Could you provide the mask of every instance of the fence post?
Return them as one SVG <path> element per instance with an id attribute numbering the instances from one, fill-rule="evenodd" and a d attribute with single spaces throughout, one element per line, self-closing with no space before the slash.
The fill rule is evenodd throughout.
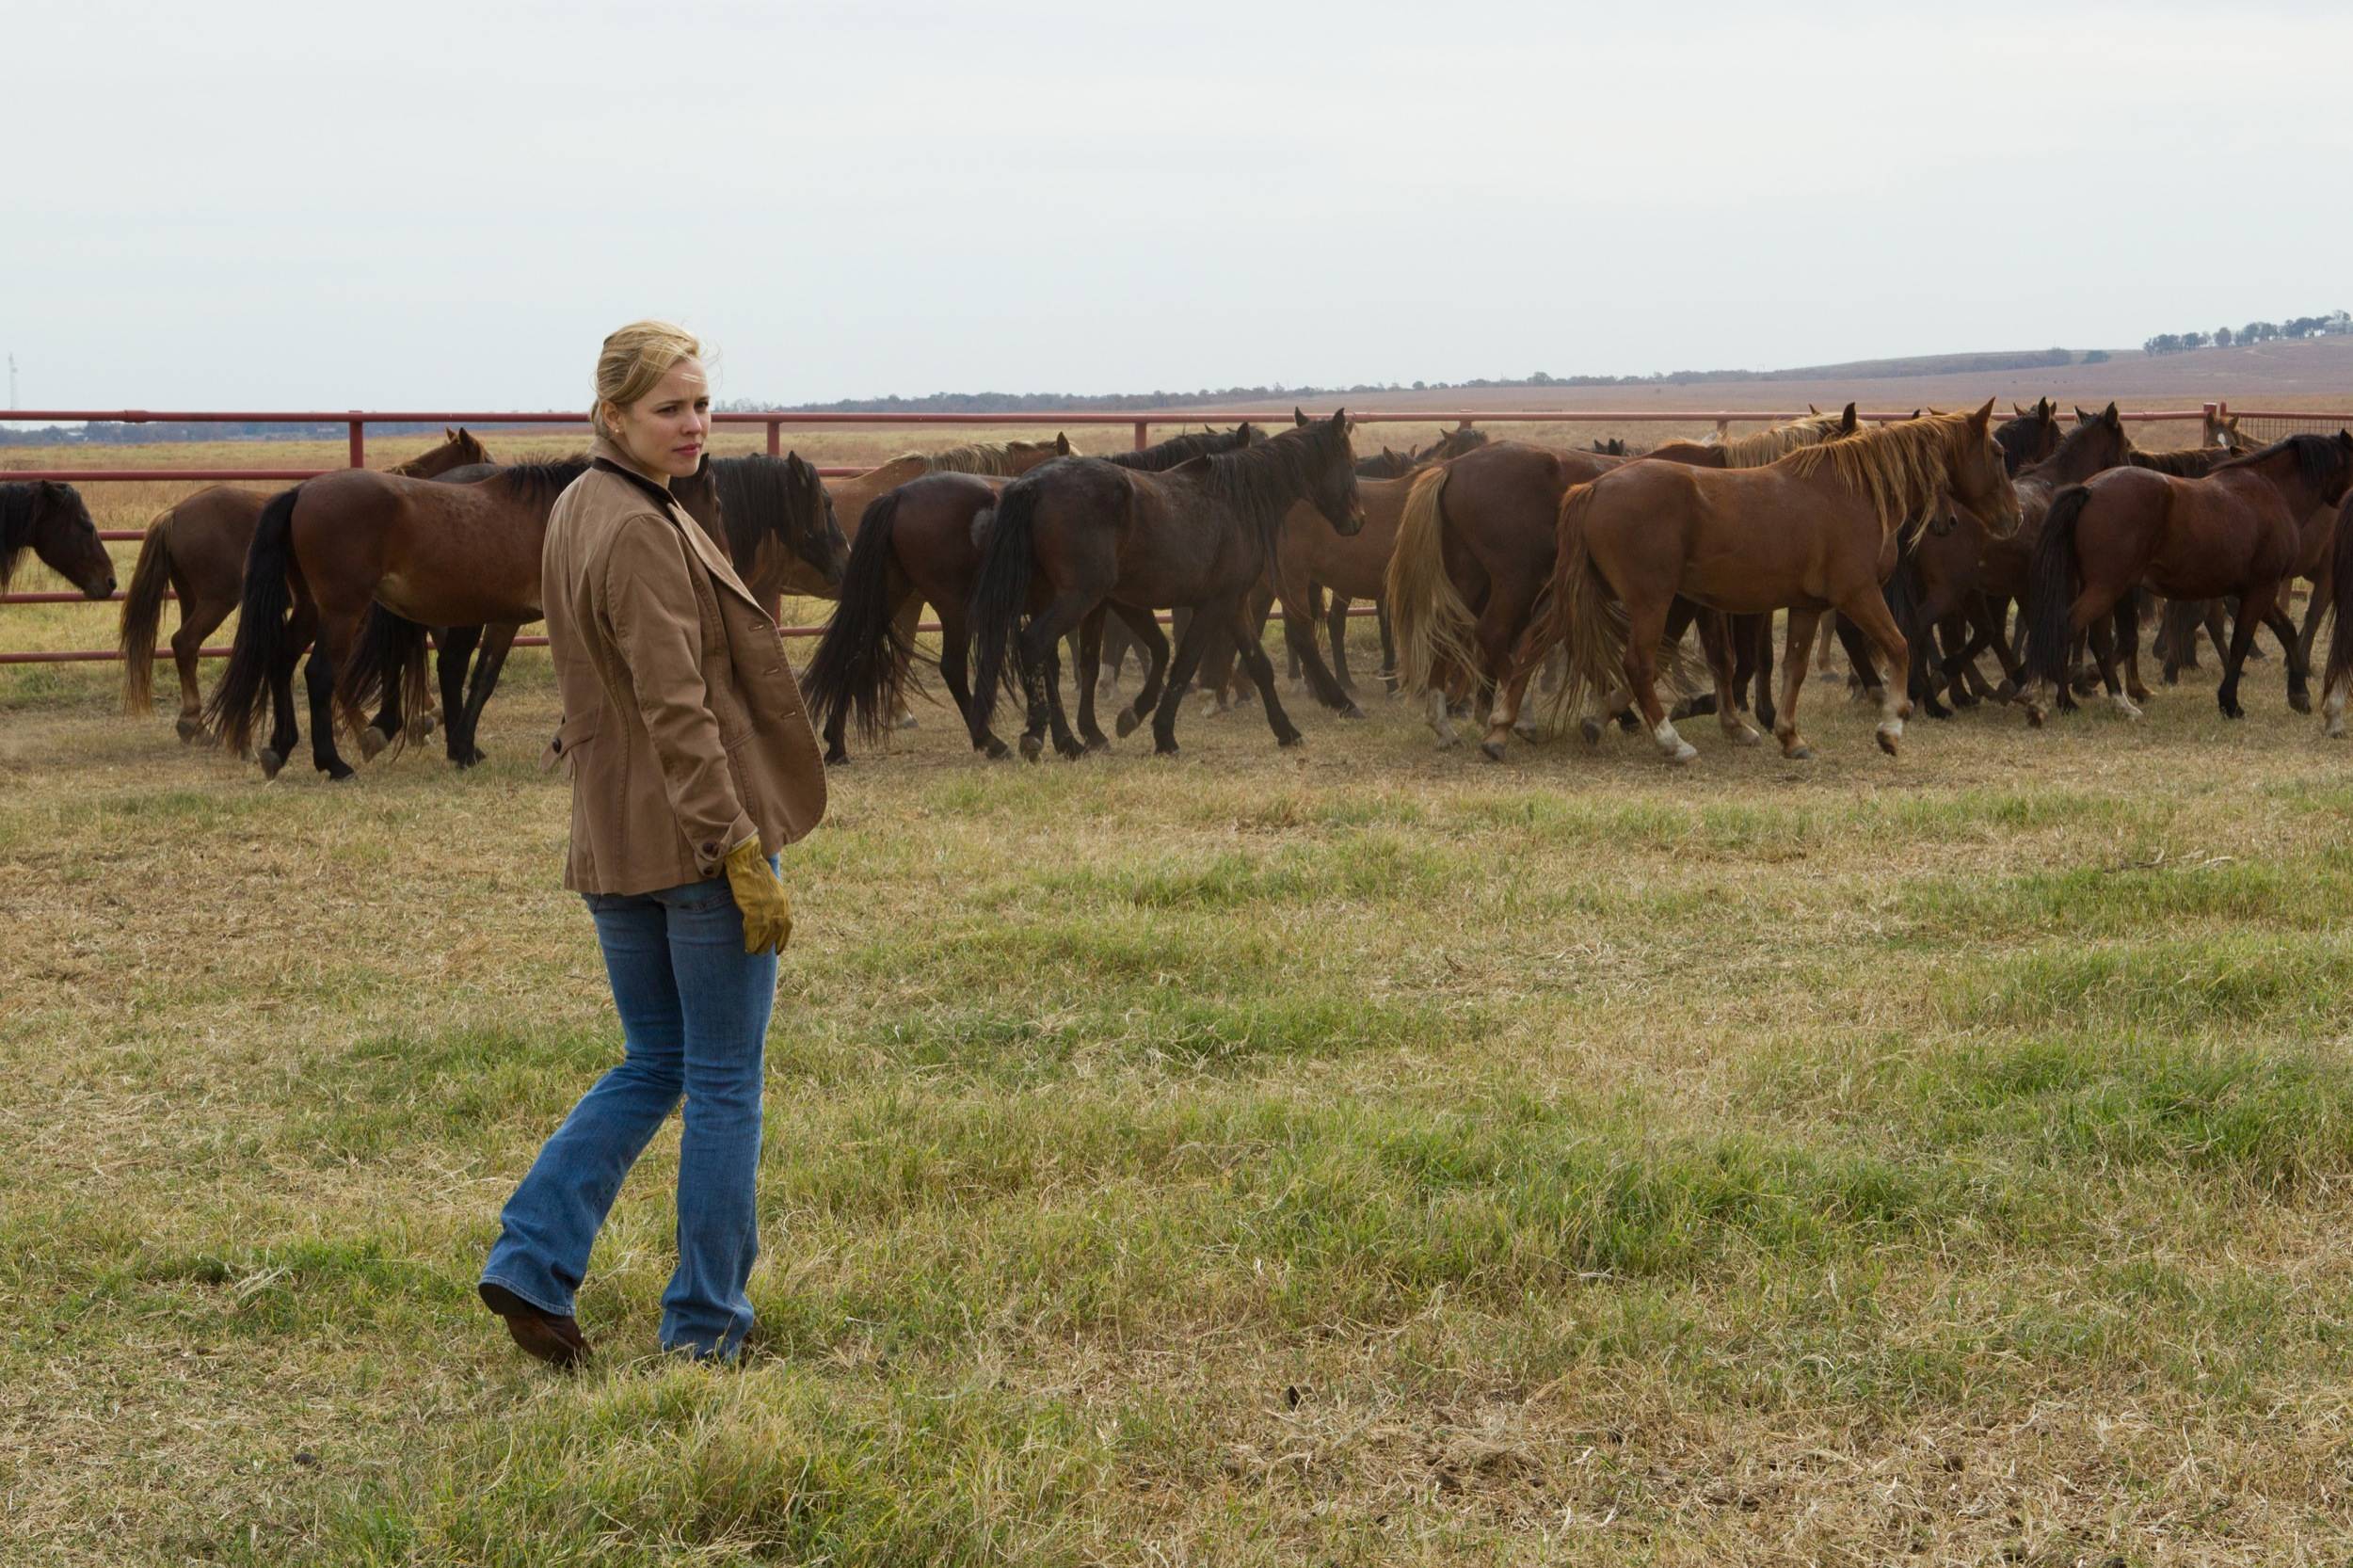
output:
<path id="1" fill-rule="evenodd" d="M 772 420 L 765 423 L 767 455 L 773 457 L 781 456 L 781 425 L 779 421 Z"/>
<path id="2" fill-rule="evenodd" d="M 1139 419 L 1134 422 L 1133 446 L 1135 450 L 1144 450 L 1148 444 L 1148 421 Z"/>
<path id="3" fill-rule="evenodd" d="M 356 417 L 348 421 L 348 465 L 353 468 L 363 468 L 365 464 L 364 437 L 364 422 Z"/>

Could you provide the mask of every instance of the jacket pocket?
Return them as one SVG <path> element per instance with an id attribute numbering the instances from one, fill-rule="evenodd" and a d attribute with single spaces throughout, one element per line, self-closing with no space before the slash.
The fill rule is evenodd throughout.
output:
<path id="1" fill-rule="evenodd" d="M 543 772 L 552 770 L 561 761 L 568 760 L 583 745 L 594 737 L 599 728 L 599 714 L 593 713 L 563 720 L 554 735 L 541 755 L 540 763 Z"/>

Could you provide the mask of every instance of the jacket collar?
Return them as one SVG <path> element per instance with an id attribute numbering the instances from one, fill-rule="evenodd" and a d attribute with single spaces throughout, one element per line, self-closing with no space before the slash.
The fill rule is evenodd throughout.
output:
<path id="1" fill-rule="evenodd" d="M 667 477 L 654 475 L 637 465 L 616 442 L 600 434 L 593 438 L 590 450 L 593 468 L 619 477 L 657 504 L 715 579 L 731 590 L 764 616 L 767 613 L 738 576 L 732 562 L 699 524 L 688 517 L 668 486 Z"/>

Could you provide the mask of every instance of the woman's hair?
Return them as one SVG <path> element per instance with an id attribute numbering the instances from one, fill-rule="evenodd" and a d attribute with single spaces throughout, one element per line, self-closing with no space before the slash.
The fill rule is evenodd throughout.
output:
<path id="1" fill-rule="evenodd" d="M 648 319 L 631 323 L 605 337 L 597 361 L 592 423 L 604 434 L 603 408 L 607 403 L 623 409 L 648 394 L 670 370 L 683 359 L 704 357 L 702 343 L 682 328 L 668 322 Z"/>

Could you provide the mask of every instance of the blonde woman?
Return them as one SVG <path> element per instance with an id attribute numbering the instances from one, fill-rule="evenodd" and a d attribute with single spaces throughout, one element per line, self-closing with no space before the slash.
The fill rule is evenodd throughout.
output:
<path id="1" fill-rule="evenodd" d="M 661 1347 L 699 1358 L 732 1359 L 754 1318 L 744 1288 L 757 1253 L 755 1182 L 760 1138 L 762 1056 L 780 954 L 793 926 L 775 855 L 817 825 L 825 806 L 824 768 L 775 624 L 744 588 L 720 547 L 671 499 L 668 481 L 692 476 L 707 453 L 711 400 L 701 344 L 680 328 L 648 320 L 607 337 L 596 368 L 594 465 L 555 504 L 542 548 L 542 596 L 564 716 L 544 760 L 568 770 L 573 800 L 565 885 L 583 894 L 594 921 L 624 1034 L 625 1055 L 573 1109 L 507 1204 L 478 1289 L 523 1351 L 563 1368 L 588 1357 L 573 1307 L 595 1238 L 626 1174 L 669 1112 L 684 1099 L 677 1204 L 678 1266 L 662 1301 Z"/>

